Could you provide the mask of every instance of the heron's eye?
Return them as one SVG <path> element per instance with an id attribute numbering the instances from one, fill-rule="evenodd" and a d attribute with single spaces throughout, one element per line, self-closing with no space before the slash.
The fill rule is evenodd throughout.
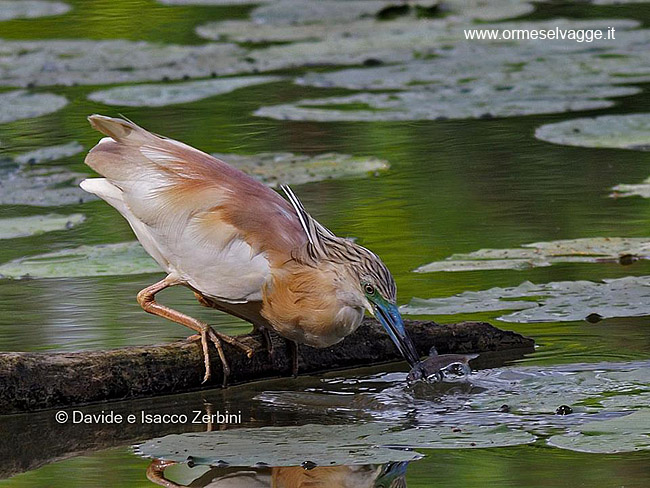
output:
<path id="1" fill-rule="evenodd" d="M 375 290 L 374 286 L 368 283 L 364 285 L 364 290 L 367 295 L 373 295 L 375 294 Z"/>

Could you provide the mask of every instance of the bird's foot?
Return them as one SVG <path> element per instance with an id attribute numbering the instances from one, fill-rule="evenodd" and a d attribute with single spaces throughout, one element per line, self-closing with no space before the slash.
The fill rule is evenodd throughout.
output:
<path id="1" fill-rule="evenodd" d="M 195 334 L 186 338 L 186 340 L 192 342 L 201 342 L 204 359 L 205 375 L 202 384 L 206 383 L 210 380 L 212 375 L 209 348 L 209 343 L 212 342 L 217 350 L 222 363 L 223 375 L 223 381 L 222 386 L 226 387 L 230 372 L 230 368 L 224 352 L 222 346 L 221 340 L 211 327 L 207 326 L 200 334 Z"/>
<path id="2" fill-rule="evenodd" d="M 217 332 L 210 328 L 212 338 L 214 343 L 214 338 L 218 338 L 219 340 L 227 343 L 238 348 L 244 352 L 249 359 L 253 356 L 255 351 L 254 348 L 244 343 L 235 337 L 224 334 Z"/>

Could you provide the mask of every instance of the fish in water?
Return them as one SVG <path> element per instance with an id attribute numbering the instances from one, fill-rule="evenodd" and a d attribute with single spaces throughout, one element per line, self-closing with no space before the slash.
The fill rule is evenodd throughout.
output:
<path id="1" fill-rule="evenodd" d="M 410 385 L 419 381 L 423 381 L 429 383 L 437 383 L 442 381 L 446 378 L 456 378 L 468 376 L 471 371 L 469 361 L 478 357 L 478 354 L 447 354 L 439 355 L 434 345 L 431 349 L 427 358 L 415 364 L 407 376 L 407 383 Z"/>

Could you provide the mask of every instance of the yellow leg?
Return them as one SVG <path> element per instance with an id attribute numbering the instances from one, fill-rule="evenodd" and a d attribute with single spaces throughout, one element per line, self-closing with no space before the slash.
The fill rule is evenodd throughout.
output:
<path id="1" fill-rule="evenodd" d="M 200 336 L 204 356 L 205 370 L 204 383 L 210 379 L 211 375 L 208 341 L 211 341 L 215 345 L 221 360 L 223 366 L 224 380 L 224 384 L 226 384 L 230 371 L 222 346 L 222 340 L 243 349 L 250 358 L 253 353 L 253 349 L 243 344 L 234 338 L 223 334 L 217 333 L 207 324 L 156 302 L 155 294 L 171 286 L 183 284 L 171 275 L 164 279 L 140 291 L 137 296 L 138 303 L 147 312 L 167 319 L 185 326 L 197 332 Z"/>

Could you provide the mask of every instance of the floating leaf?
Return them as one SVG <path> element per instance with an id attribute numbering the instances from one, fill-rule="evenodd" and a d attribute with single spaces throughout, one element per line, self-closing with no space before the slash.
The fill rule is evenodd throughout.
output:
<path id="1" fill-rule="evenodd" d="M 0 168 L 0 204 L 7 205 L 54 206 L 76 204 L 96 199 L 96 197 L 81 190 L 77 185 L 86 175 L 71 172 L 61 167 L 20 167 Z"/>
<path id="2" fill-rule="evenodd" d="M 215 154 L 213 155 L 244 171 L 257 179 L 270 186 L 276 186 L 283 183 L 290 184 L 300 184 L 334 178 L 340 178 L 360 176 L 388 169 L 389 165 L 386 161 L 372 157 L 359 157 L 342 154 L 332 153 L 318 155 L 313 157 L 288 153 L 260 153 L 255 155 L 247 156 L 232 154 Z"/>
<path id="3" fill-rule="evenodd" d="M 41 148 L 26 152 L 19 155 L 14 158 L 15 161 L 22 164 L 33 164 L 58 160 L 64 158 L 73 156 L 83 151 L 84 147 L 76 141 L 74 141 L 69 143 Z"/>
<path id="4" fill-rule="evenodd" d="M 474 371 L 465 383 L 428 385 L 423 383 L 407 386 L 404 373 L 381 373 L 348 379 L 335 376 L 319 380 L 314 386 L 303 391 L 266 391 L 255 398 L 274 412 L 281 408 L 309 418 L 322 415 L 343 420 L 380 422 L 403 429 L 403 422 L 419 428 L 432 437 L 466 430 L 472 436 L 489 438 L 490 430 L 498 426 L 508 426 L 511 431 L 498 436 L 498 443 L 508 443 L 509 435 L 523 440 L 523 434 L 557 434 L 558 430 L 596 420 L 616 417 L 633 408 L 648 408 L 642 401 L 650 392 L 649 361 L 605 362 L 585 364 L 568 364 L 556 366 L 525 366 L 519 365 Z M 560 405 L 571 406 L 573 413 L 565 416 L 555 415 Z M 468 441 L 478 443 L 482 442 L 480 438 Z M 413 444 L 418 448 L 423 448 L 424 444 Z M 469 439 L 458 435 L 457 440 Z M 432 426 L 432 435 L 427 429 Z"/>
<path id="5" fill-rule="evenodd" d="M 503 310 L 519 310 L 516 312 L 498 317 L 500 321 L 525 323 L 543 322 L 579 321 L 595 314 L 603 318 L 645 316 L 650 314 L 650 277 L 628 277 L 597 282 L 587 281 L 568 281 L 537 284 L 526 282 L 514 288 L 496 288 L 474 292 L 465 292 L 448 298 L 424 299 L 415 298 L 401 309 L 404 314 L 421 315 L 446 315 Z"/>
<path id="6" fill-rule="evenodd" d="M 645 112 L 640 114 L 616 115 L 576 119 L 541 126 L 535 132 L 535 136 L 539 139 L 557 144 L 586 147 L 603 148 L 611 148 L 641 150 L 650 150 L 650 114 Z"/>
<path id="7" fill-rule="evenodd" d="M 521 98 L 501 94 L 497 91 L 485 90 L 461 94 L 458 89 L 447 89 L 434 92 L 405 92 L 390 94 L 362 94 L 321 99 L 303 100 L 296 103 L 264 107 L 257 110 L 254 115 L 283 120 L 347 121 L 394 121 L 505 117 L 604 108 L 612 106 L 614 103 L 603 98 L 630 95 L 638 92 L 637 88 L 609 87 L 591 91 L 589 97 L 580 100 L 580 92 L 585 89 L 576 87 L 567 92 L 530 98 L 522 94 Z"/>
<path id="8" fill-rule="evenodd" d="M 361 93 L 342 97 L 310 99 L 258 109 L 256 115 L 279 119 L 329 121 L 431 120 L 440 119 L 483 118 L 574 111 L 613 106 L 610 98 L 630 95 L 638 92 L 638 88 L 617 86 L 623 83 L 650 81 L 650 70 L 644 68 L 650 61 L 646 44 L 647 30 L 628 30 L 637 24 L 630 21 L 594 21 L 554 19 L 548 21 L 510 22 L 496 25 L 481 25 L 481 29 L 540 30 L 558 28 L 567 30 L 604 29 L 612 22 L 618 23 L 616 28 L 625 30 L 625 47 L 601 40 L 590 44 L 590 50 L 577 41 L 554 41 L 535 43 L 521 40 L 507 43 L 496 41 L 468 42 L 464 37 L 464 24 L 455 24 L 449 20 L 397 21 L 383 28 L 373 21 L 309 28 L 299 25 L 280 30 L 264 24 L 258 29 L 245 30 L 240 21 L 214 27 L 219 35 L 240 40 L 246 31 L 258 40 L 302 40 L 306 41 L 254 50 L 250 55 L 262 69 L 319 64 L 364 64 L 375 67 L 308 74 L 299 78 L 298 83 L 324 87 L 337 87 L 361 90 L 406 90 L 398 93 Z M 209 28 L 205 26 L 198 31 L 209 37 Z"/>
<path id="9" fill-rule="evenodd" d="M 0 124 L 18 120 L 37 117 L 58 111 L 68 103 L 66 98 L 62 96 L 46 93 L 30 93 L 23 90 L 12 91 L 0 93 Z"/>
<path id="10" fill-rule="evenodd" d="M 0 0 L 0 21 L 4 21 L 12 19 L 20 19 L 44 17 L 64 14 L 72 8 L 64 2 L 39 0 Z"/>
<path id="11" fill-rule="evenodd" d="M 19 237 L 31 236 L 53 231 L 69 229 L 81 223 L 85 220 L 85 216 L 82 214 L 60 215 L 56 214 L 49 214 L 47 215 L 40 215 L 0 219 L 0 239 L 7 239 Z"/>
<path id="12" fill-rule="evenodd" d="M 412 6 L 431 7 L 437 5 L 437 0 L 411 0 L 407 1 L 383 0 L 280 0 L 273 2 L 268 2 L 258 7 L 251 12 L 251 20 L 257 24 L 272 24 L 278 26 L 309 24 L 324 24 L 349 23 L 354 20 L 377 16 L 387 9 L 397 6 L 406 6 L 408 11 Z M 510 0 L 510 3 L 521 3 L 521 0 Z"/>
<path id="13" fill-rule="evenodd" d="M 453 429 L 442 427 L 429 426 L 368 436 L 367 441 L 379 445 L 391 447 L 405 447 L 417 449 L 450 449 L 473 448 L 506 447 L 532 443 L 536 440 L 535 436 L 525 431 L 511 429 L 506 426 L 478 426 L 464 423 L 461 428 Z"/>
<path id="14" fill-rule="evenodd" d="M 259 4 L 275 0 L 157 0 L 157 2 L 167 5 L 190 5 L 213 6 L 227 6 L 238 5 Z"/>
<path id="15" fill-rule="evenodd" d="M 307 461 L 318 466 L 379 464 L 397 461 L 408 461 L 420 458 L 420 454 L 411 450 L 419 448 L 434 449 L 448 449 L 511 446 L 534 442 L 536 438 L 529 433 L 505 427 L 464 425 L 462 429 L 452 429 L 446 426 L 438 427 L 432 426 L 395 431 L 387 431 L 386 425 L 370 423 L 348 425 L 310 425 L 283 427 L 269 427 L 174 435 L 148 441 L 137 448 L 138 452 L 144 456 L 173 461 L 186 462 L 189 455 L 195 464 L 217 465 L 226 463 L 232 466 L 253 466 L 262 463 L 272 466 L 298 466 Z"/>
<path id="16" fill-rule="evenodd" d="M 548 266 L 559 263 L 573 262 L 588 263 L 594 263 L 606 261 L 614 261 L 626 264 L 638 259 L 650 259 L 650 237 L 644 238 L 596 237 L 524 244 L 522 248 L 506 249 L 484 249 L 464 254 L 455 254 L 443 260 L 430 263 L 417 268 L 415 272 L 446 272 L 503 269 L 512 269 L 517 270 Z"/>
<path id="17" fill-rule="evenodd" d="M 614 453 L 638 451 L 650 449 L 650 409 L 646 408 L 618 418 L 588 423 L 581 426 L 578 432 L 552 436 L 547 442 L 552 446 L 575 451 L 594 453 Z"/>
<path id="18" fill-rule="evenodd" d="M 121 40 L 32 40 L 10 41 L 0 39 L 0 51 L 4 58 L 12 60 L 0 66 L 0 85 L 15 86 L 25 86 L 35 84 L 40 86 L 81 84 L 92 85 L 146 81 L 178 80 L 187 77 L 202 77 L 252 71 L 255 67 L 243 59 L 245 50 L 234 45 L 223 43 L 211 43 L 200 45 L 185 45 L 159 44 Z"/>
<path id="19" fill-rule="evenodd" d="M 124 86 L 93 92 L 87 97 L 91 100 L 111 105 L 160 107 L 175 104 L 192 102 L 217 95 L 228 93 L 241 88 L 280 80 L 280 77 L 236 77 L 171 84 L 160 84 Z"/>
<path id="20" fill-rule="evenodd" d="M 320 466 L 382 464 L 387 462 L 416 460 L 423 457 L 418 453 L 401 449 L 389 449 L 376 446 L 365 438 L 374 433 L 374 440 L 381 439 L 382 426 L 371 424 L 341 425 L 317 425 L 312 424 L 300 426 L 252 428 L 172 435 L 148 441 L 137 447 L 137 452 L 146 457 L 187 463 L 189 457 L 194 464 L 205 465 L 255 466 L 261 463 L 271 466 L 299 466 L 306 461 Z"/>
<path id="21" fill-rule="evenodd" d="M 17 259 L 0 265 L 0 276 L 13 279 L 30 278 L 49 278 L 72 277 L 124 275 L 162 272 L 160 267 L 144 250 L 138 242 L 125 242 L 124 243 L 90 246 L 83 246 Z"/>

